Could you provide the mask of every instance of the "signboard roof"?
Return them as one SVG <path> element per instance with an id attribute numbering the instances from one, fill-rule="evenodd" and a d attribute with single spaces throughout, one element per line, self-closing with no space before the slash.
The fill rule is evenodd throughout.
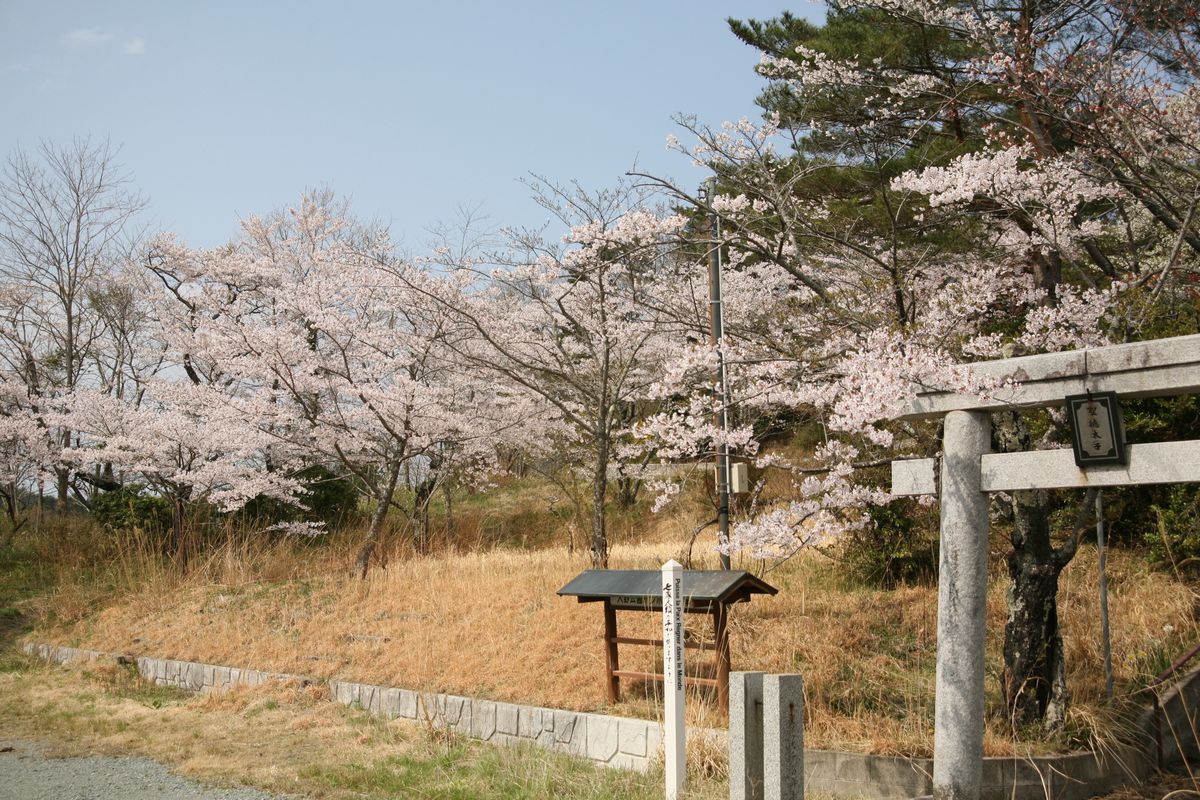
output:
<path id="1" fill-rule="evenodd" d="M 582 602 L 607 600 L 617 607 L 654 609 L 661 607 L 662 575 L 660 570 L 605 570 L 591 569 L 581 573 L 556 592 L 561 596 L 575 596 Z M 746 600 L 753 594 L 775 595 L 778 590 L 746 571 L 712 570 L 684 570 L 682 577 L 682 598 L 688 606 L 707 603 L 732 603 Z"/>

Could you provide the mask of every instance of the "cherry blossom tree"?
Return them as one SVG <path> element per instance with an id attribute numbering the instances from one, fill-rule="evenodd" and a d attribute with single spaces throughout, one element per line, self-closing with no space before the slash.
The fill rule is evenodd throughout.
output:
<path id="1" fill-rule="evenodd" d="M 272 436 L 222 401 L 226 399 L 216 387 L 155 379 L 143 388 L 146 393 L 138 404 L 105 391 L 82 389 L 68 397 L 59 423 L 76 432 L 76 443 L 61 454 L 63 462 L 80 471 L 102 466 L 127 479 L 138 479 L 172 503 L 172 543 L 177 564 L 186 570 L 190 554 L 187 532 L 186 511 L 190 504 L 211 504 L 226 512 L 235 511 L 257 497 L 270 497 L 293 504 L 302 497 L 303 489 L 286 468 L 264 469 L 263 456 L 273 446 Z"/>
<path id="2" fill-rule="evenodd" d="M 538 417 L 521 398 L 472 381 L 445 356 L 454 345 L 451 312 L 418 288 L 432 280 L 421 269 L 397 258 L 385 230 L 355 223 L 329 192 L 306 195 L 297 207 L 265 217 L 244 219 L 241 239 L 226 247 L 200 252 L 177 252 L 157 268 L 175 302 L 166 335 L 180 364 L 193 382 L 216 387 L 227 409 L 260 430 L 273 441 L 264 456 L 268 472 L 298 457 L 310 463 L 336 464 L 356 477 L 375 504 L 369 528 L 353 568 L 363 576 L 381 543 L 388 511 L 397 505 L 397 488 L 406 465 L 440 466 L 449 461 L 482 469 L 493 467 L 496 443 L 519 440 L 536 427 Z"/>
<path id="3" fill-rule="evenodd" d="M 487 255 L 442 248 L 436 257 L 451 274 L 436 295 L 461 332 L 449 340 L 457 357 L 485 381 L 495 381 L 548 408 L 560 444 L 581 451 L 576 462 L 585 470 L 591 487 L 591 529 L 589 543 L 593 567 L 606 569 L 610 553 L 604 510 L 615 445 L 631 431 L 635 417 L 625 412 L 644 397 L 671 342 L 671 317 L 654 303 L 663 267 L 672 257 L 672 244 L 685 219 L 648 208 L 646 195 L 627 186 L 590 193 L 575 187 L 538 186 L 535 197 L 570 229 L 560 242 L 547 241 L 537 232 L 510 232 L 505 248 Z"/>
<path id="4" fill-rule="evenodd" d="M 28 520 L 21 513 L 21 493 L 58 461 L 55 444 L 47 434 L 47 424 L 38 416 L 38 408 L 44 413 L 50 410 L 43 408 L 36 398 L 31 398 L 25 383 L 14 380 L 0 380 L 0 497 L 10 526 L 3 541 L 7 544 Z"/>
<path id="5" fill-rule="evenodd" d="M 801 543 L 862 520 L 854 508 L 883 497 L 860 485 L 852 466 L 930 444 L 927 432 L 885 424 L 922 384 L 985 394 L 991 387 L 970 373 L 971 359 L 1087 346 L 1139 335 L 1139 316 L 1128 311 L 1154 299 L 1164 278 L 1187 274 L 1193 263 L 1195 166 L 1195 19 L 1175 8 L 1085 1 L 1052 6 L 867 0 L 833 3 L 826 29 L 750 23 L 741 30 L 765 48 L 761 72 L 771 80 L 766 121 L 727 124 L 718 130 L 683 119 L 694 144 L 668 143 L 718 175 L 719 195 L 704 213 L 719 213 L 732 274 L 755 275 L 757 285 L 728 284 L 726 296 L 745 290 L 759 316 L 729 314 L 724 354 L 744 405 L 764 404 L 809 414 L 834 438 L 818 452 L 826 466 L 792 465 L 801 499 L 737 528 L 733 547 L 785 555 Z M 1069 542 L 1057 550 L 1050 540 L 1047 496 L 1013 496 L 1013 554 L 1008 561 L 1016 598 L 1006 630 L 1006 696 L 1014 719 L 1060 725 L 1066 700 L 1055 601 L 1058 572 L 1070 557 Z M 683 451 L 704 449 L 711 438 L 695 413 L 653 419 L 652 432 Z M 680 380 L 663 392 L 706 391 L 702 353 L 691 353 L 666 373 Z M 1012 412 L 996 419 L 998 446 L 1020 449 L 1032 445 L 1024 418 Z M 685 189 L 660 181 L 682 203 L 705 205 Z M 754 439 L 747 431 L 730 443 L 752 453 Z M 885 30 L 888 35 L 868 40 L 863 30 Z M 772 316 L 770 337 L 757 326 Z"/>

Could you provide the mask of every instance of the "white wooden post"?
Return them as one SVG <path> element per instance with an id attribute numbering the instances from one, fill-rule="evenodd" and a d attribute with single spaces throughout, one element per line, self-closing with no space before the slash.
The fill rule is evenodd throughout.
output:
<path id="1" fill-rule="evenodd" d="M 682 578 L 682 566 L 673 559 L 662 565 L 662 584 L 664 704 L 665 797 L 669 800 L 676 800 L 685 784 L 686 766 L 686 738 L 684 716 L 684 644 Z"/>

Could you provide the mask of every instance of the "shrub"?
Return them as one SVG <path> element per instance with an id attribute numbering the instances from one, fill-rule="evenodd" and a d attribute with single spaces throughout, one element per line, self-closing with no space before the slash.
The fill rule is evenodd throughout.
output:
<path id="1" fill-rule="evenodd" d="M 116 490 L 99 493 L 92 499 L 92 514 L 99 524 L 115 530 L 126 530 L 139 529 L 149 532 L 158 533 L 168 529 L 172 522 L 172 505 L 163 497 L 147 493 L 145 485 L 130 484 Z"/>
<path id="2" fill-rule="evenodd" d="M 295 476 L 305 485 L 309 492 L 304 499 L 305 508 L 301 508 L 266 497 L 258 497 L 246 505 L 237 515 L 243 519 L 267 525 L 285 522 L 303 521 L 323 523 L 328 530 L 352 523 L 358 518 L 358 491 L 351 477 L 337 473 L 322 465 L 315 465 L 306 468 Z"/>
<path id="3" fill-rule="evenodd" d="M 843 553 L 843 562 L 851 579 L 869 586 L 881 588 L 892 588 L 901 583 L 927 582 L 936 578 L 937 564 L 937 539 L 932 530 L 930 515 L 924 512 L 912 500 L 899 500 L 885 506 L 869 506 L 867 512 L 871 518 L 871 524 L 847 536 Z"/>
<path id="4" fill-rule="evenodd" d="M 305 519 L 324 522 L 326 526 L 332 528 L 350 523 L 357 519 L 359 492 L 352 479 L 345 475 L 337 473 L 320 464 L 305 469 L 300 475 L 310 492 L 307 501 L 308 511 L 304 514 Z"/>
<path id="5" fill-rule="evenodd" d="M 1200 490 L 1193 486 L 1185 485 L 1175 485 L 1166 490 L 1163 501 L 1151 507 L 1156 522 L 1143 533 L 1151 559 L 1155 564 L 1177 569 L 1188 567 L 1194 570 L 1200 568 Z"/>

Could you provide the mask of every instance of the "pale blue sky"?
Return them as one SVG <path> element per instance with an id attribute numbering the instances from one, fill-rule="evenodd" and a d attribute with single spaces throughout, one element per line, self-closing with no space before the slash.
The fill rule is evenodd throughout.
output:
<path id="1" fill-rule="evenodd" d="M 758 56 L 727 32 L 726 16 L 768 18 L 786 9 L 815 18 L 823 14 L 818 4 L 796 0 L 741 0 L 537 2 L 241 2 L 0 0 L 0 154 L 89 133 L 122 145 L 121 159 L 150 201 L 149 220 L 195 246 L 213 246 L 234 235 L 237 216 L 293 203 L 304 188 L 326 184 L 353 198 L 358 215 L 386 220 L 408 248 L 422 250 L 431 224 L 453 219 L 457 205 L 480 205 L 496 224 L 538 225 L 545 218 L 516 179 L 532 171 L 563 181 L 576 178 L 588 186 L 605 186 L 633 165 L 697 185 L 706 175 L 664 146 L 674 112 L 690 113 L 712 123 L 757 114 L 753 101 L 762 83 L 751 71 Z"/>

